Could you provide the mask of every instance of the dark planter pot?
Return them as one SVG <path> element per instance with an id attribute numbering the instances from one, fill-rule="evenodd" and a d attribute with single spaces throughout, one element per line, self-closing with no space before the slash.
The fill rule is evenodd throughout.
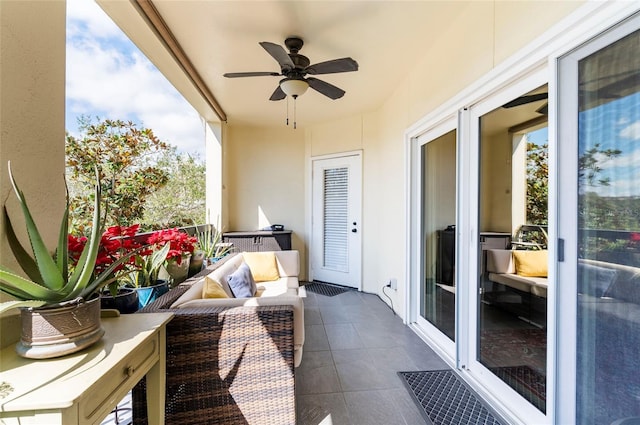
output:
<path id="1" fill-rule="evenodd" d="M 100 297 L 101 301 L 101 309 L 117 309 L 120 313 L 125 314 L 135 313 L 138 309 L 138 295 L 135 290 L 123 288 L 118 290 L 118 294 L 114 297 L 107 291 L 102 293 Z"/>
<path id="2" fill-rule="evenodd" d="M 138 307 L 139 309 L 143 308 L 150 303 L 156 300 L 160 296 L 168 292 L 169 290 L 169 282 L 164 280 L 158 280 L 156 285 L 145 287 L 135 288 L 138 298 Z"/>

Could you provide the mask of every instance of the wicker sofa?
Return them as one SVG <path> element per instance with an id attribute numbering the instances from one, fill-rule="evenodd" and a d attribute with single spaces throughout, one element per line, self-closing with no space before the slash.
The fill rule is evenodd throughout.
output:
<path id="1" fill-rule="evenodd" d="M 138 312 L 174 312 L 174 317 L 167 327 L 166 388 L 166 401 L 165 405 L 166 423 L 183 425 L 202 424 L 295 424 L 294 370 L 295 344 L 294 305 L 275 301 L 277 296 L 263 305 L 258 302 L 240 302 L 232 298 L 226 304 L 221 300 L 199 300 L 175 303 L 202 281 L 203 276 L 242 262 L 240 254 L 233 254 L 175 288 Z M 146 383 L 143 379 L 133 390 L 134 424 L 146 424 Z"/>

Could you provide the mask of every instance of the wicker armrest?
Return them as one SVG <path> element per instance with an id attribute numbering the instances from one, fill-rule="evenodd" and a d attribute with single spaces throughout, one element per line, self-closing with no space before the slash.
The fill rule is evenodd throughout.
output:
<path id="1" fill-rule="evenodd" d="M 166 423 L 183 425 L 202 424 L 295 424 L 293 313 L 292 306 L 225 307 L 170 309 L 176 314 L 167 327 L 166 388 Z M 146 424 L 146 384 L 143 379 L 135 388 L 133 394 L 135 424 Z M 166 300 L 159 303 L 166 305 Z"/>

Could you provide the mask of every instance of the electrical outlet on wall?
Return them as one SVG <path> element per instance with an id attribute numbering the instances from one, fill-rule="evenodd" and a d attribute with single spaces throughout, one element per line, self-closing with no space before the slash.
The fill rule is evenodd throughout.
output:
<path id="1" fill-rule="evenodd" d="M 389 281 L 390 288 L 393 290 L 397 290 L 397 279 L 395 278 L 391 278 Z"/>

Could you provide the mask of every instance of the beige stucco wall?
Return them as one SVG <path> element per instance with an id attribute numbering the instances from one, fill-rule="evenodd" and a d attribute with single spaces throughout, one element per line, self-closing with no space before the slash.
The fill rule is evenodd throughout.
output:
<path id="1" fill-rule="evenodd" d="M 7 207 L 19 237 L 28 245 L 21 213 L 11 190 L 7 169 L 7 161 L 11 161 L 12 170 L 27 199 L 31 211 L 48 246 L 54 249 L 65 202 L 64 190 L 65 84 L 65 1 L 60 1 L 0 1 L 0 198 Z M 0 213 L 0 264 L 18 271 L 19 269 L 7 244 L 4 216 Z M 1 329 L 3 343 L 12 338 L 8 329 L 13 329 L 13 324 Z"/>
<path id="2" fill-rule="evenodd" d="M 304 239 L 305 225 L 305 134 L 303 130 L 295 130 L 291 127 L 241 127 L 227 126 L 223 143 L 223 159 L 224 163 L 223 184 L 225 195 L 225 231 L 246 231 L 257 230 L 273 224 L 283 224 L 287 230 L 292 230 L 292 248 L 300 251 L 302 260 L 301 267 L 303 273 L 302 278 L 306 278 L 306 247 Z"/>

